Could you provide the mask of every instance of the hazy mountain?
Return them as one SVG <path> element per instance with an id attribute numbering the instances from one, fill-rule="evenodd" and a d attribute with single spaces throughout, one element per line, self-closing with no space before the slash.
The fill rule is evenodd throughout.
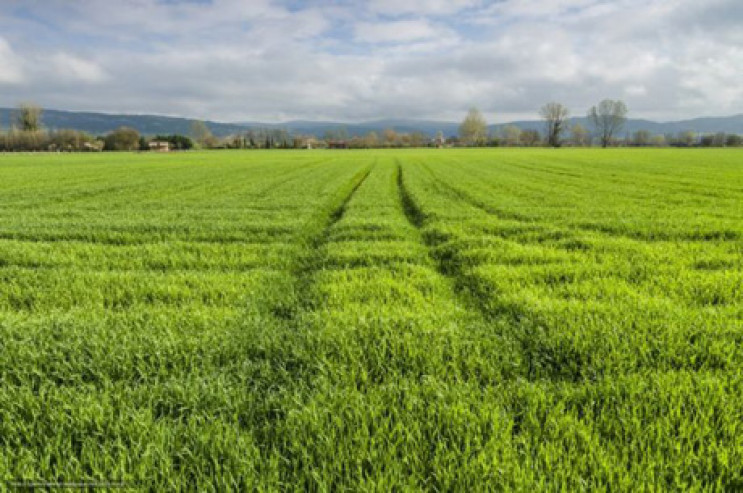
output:
<path id="1" fill-rule="evenodd" d="M 654 134 L 675 134 L 686 131 L 693 131 L 699 133 L 714 133 L 719 132 L 743 134 L 743 114 L 725 117 L 714 117 L 700 118 L 671 122 L 657 122 L 641 119 L 628 119 L 621 132 L 620 136 L 640 130 L 646 130 Z M 534 121 L 518 121 L 510 123 L 492 125 L 488 128 L 496 131 L 507 125 L 511 124 L 524 129 L 534 129 L 544 131 L 544 122 L 536 120 Z M 578 123 L 589 129 L 592 129 L 587 117 L 570 118 L 570 125 Z"/>
<path id="2" fill-rule="evenodd" d="M 181 118 L 152 115 L 129 115 L 86 112 L 74 112 L 45 109 L 42 115 L 42 122 L 45 127 L 51 129 L 70 128 L 85 131 L 95 135 L 106 134 L 119 127 L 124 126 L 135 128 L 141 133 L 146 135 L 167 134 L 188 134 L 193 120 Z M 215 135 L 224 136 L 244 131 L 245 127 L 241 125 L 229 123 L 207 122 L 208 126 Z M 14 109 L 0 108 L 0 127 L 9 127 Z"/>
<path id="3" fill-rule="evenodd" d="M 458 122 L 446 122 L 400 119 L 391 119 L 358 123 L 293 121 L 277 124 L 255 122 L 225 123 L 209 121 L 205 122 L 216 136 L 224 136 L 244 132 L 250 128 L 282 128 L 294 134 L 314 135 L 321 137 L 327 132 L 337 132 L 343 128 L 349 136 L 364 135 L 371 131 L 381 132 L 385 129 L 390 128 L 400 133 L 421 132 L 431 137 L 441 130 L 445 136 L 457 135 Z M 55 110 L 45 110 L 42 118 L 44 126 L 51 129 L 70 128 L 86 131 L 98 135 L 107 133 L 121 126 L 131 126 L 144 135 L 166 134 L 188 134 L 192 119 L 151 115 L 123 115 L 87 112 L 74 112 Z M 712 133 L 719 132 L 743 134 L 743 114 L 725 117 L 711 117 L 672 122 L 656 122 L 638 119 L 629 119 L 620 135 L 624 135 L 642 129 L 657 134 L 676 133 L 689 130 L 701 133 Z M 496 131 L 509 124 L 525 129 L 535 129 L 542 131 L 544 127 L 543 121 L 535 120 L 491 125 L 489 129 Z M 0 107 L 0 127 L 9 127 L 13 110 Z M 590 125 L 585 117 L 571 118 L 571 124 L 579 123 L 590 129 Z"/>
<path id="4" fill-rule="evenodd" d="M 281 127 L 298 134 L 309 134 L 321 137 L 327 132 L 337 132 L 344 129 L 349 136 L 361 136 L 373 131 L 381 134 L 386 129 L 392 129 L 399 133 L 408 133 L 419 132 L 432 137 L 440 130 L 447 136 L 456 134 L 458 129 L 458 123 L 417 120 L 393 120 L 389 119 L 358 123 L 292 121 L 280 124 L 269 125 L 261 124 L 252 124 L 256 126 Z"/>

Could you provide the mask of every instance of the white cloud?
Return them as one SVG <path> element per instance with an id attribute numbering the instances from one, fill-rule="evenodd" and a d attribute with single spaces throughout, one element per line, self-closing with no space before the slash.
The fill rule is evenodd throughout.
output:
<path id="1" fill-rule="evenodd" d="M 49 61 L 51 65 L 50 69 L 52 70 L 54 76 L 73 82 L 90 83 L 99 83 L 105 81 L 108 77 L 104 70 L 95 62 L 65 53 L 59 53 L 52 56 Z"/>
<path id="2" fill-rule="evenodd" d="M 16 84 L 22 82 L 24 77 L 21 60 L 14 52 L 9 43 L 4 38 L 0 37 L 0 68 L 0 84 Z"/>
<path id="3" fill-rule="evenodd" d="M 115 112 L 158 113 L 224 120 L 327 119 L 352 120 L 392 117 L 459 119 L 469 106 L 478 105 L 494 122 L 535 116 L 540 104 L 554 100 L 564 102 L 576 116 L 603 98 L 622 98 L 627 102 L 632 116 L 665 119 L 743 112 L 743 29 L 743 4 L 738 0 L 565 0 L 481 2 L 477 1 L 370 0 L 362 5 L 328 0 L 301 4 L 276 0 L 216 0 L 212 2 L 166 3 L 153 0 L 126 0 L 114 10 L 103 0 L 46 0 L 43 9 L 19 0 L 4 0 L 34 14 L 13 19 L 8 8 L 0 16 L 0 106 L 10 106 L 30 98 L 48 107 Z"/>
<path id="4" fill-rule="evenodd" d="M 388 15 L 403 15 L 407 14 L 428 15 L 437 15 L 452 14 L 481 4 L 481 0 L 407 0 L 403 1 L 397 0 L 370 0 L 367 4 L 368 9 L 373 12 Z"/>
<path id="5" fill-rule="evenodd" d="M 535 1 L 513 0 L 504 0 L 496 2 L 487 9 L 485 15 L 495 15 L 505 17 L 526 17 L 530 18 L 556 16 L 567 13 L 574 15 L 582 10 L 589 8 L 604 8 L 608 5 L 603 5 L 595 0 L 543 0 Z"/>
<path id="6" fill-rule="evenodd" d="M 378 22 L 366 22 L 360 23 L 355 26 L 355 40 L 359 42 L 370 43 L 391 43 L 410 42 L 434 38 L 442 34 L 442 31 L 434 27 L 428 22 L 424 20 L 402 20 L 398 21 Z"/>
<path id="7" fill-rule="evenodd" d="M 633 84 L 625 87 L 624 91 L 627 95 L 632 96 L 645 96 L 647 93 L 647 89 L 644 85 L 640 84 Z"/>

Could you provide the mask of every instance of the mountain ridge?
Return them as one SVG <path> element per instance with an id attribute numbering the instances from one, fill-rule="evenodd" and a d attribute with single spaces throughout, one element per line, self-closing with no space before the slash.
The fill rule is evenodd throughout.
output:
<path id="1" fill-rule="evenodd" d="M 446 137 L 457 134 L 459 123 L 441 121 L 406 119 L 380 119 L 365 122 L 347 123 L 342 122 L 297 120 L 280 123 L 205 121 L 209 128 L 217 136 L 222 137 L 245 132 L 252 128 L 283 129 L 295 134 L 322 136 L 327 132 L 337 132 L 342 128 L 349 137 L 364 135 L 372 131 L 380 133 L 388 127 L 399 133 L 420 132 L 430 137 L 441 131 Z M 133 127 L 145 135 L 168 134 L 188 134 L 194 119 L 146 114 L 116 114 L 93 112 L 82 112 L 51 109 L 43 111 L 42 124 L 49 129 L 68 128 L 85 131 L 95 135 L 103 135 L 121 126 Z M 719 132 L 743 134 L 743 114 L 722 117 L 701 117 L 677 121 L 659 122 L 643 119 L 628 119 L 622 131 L 622 135 L 632 133 L 638 130 L 646 130 L 654 134 L 674 134 L 685 131 L 701 133 L 715 133 Z M 490 131 L 498 131 L 509 124 L 523 129 L 544 130 L 544 122 L 539 120 L 522 120 L 488 125 Z M 14 108 L 0 108 L 0 128 L 9 127 Z M 570 124 L 579 123 L 587 128 L 591 128 L 586 117 L 570 118 Z"/>

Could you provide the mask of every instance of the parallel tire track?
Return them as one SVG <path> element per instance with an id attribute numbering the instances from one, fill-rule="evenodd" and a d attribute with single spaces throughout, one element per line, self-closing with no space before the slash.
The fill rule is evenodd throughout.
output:
<path id="1" fill-rule="evenodd" d="M 314 273 L 321 268 L 326 253 L 325 250 L 332 227 L 341 220 L 349 203 L 370 174 L 374 166 L 372 165 L 362 170 L 354 176 L 348 185 L 338 190 L 328 202 L 313 219 L 300 237 L 299 242 L 301 250 L 290 269 L 296 281 L 293 298 L 288 305 L 293 317 L 297 310 L 311 310 L 315 304 L 311 295 L 311 287 L 314 282 Z"/>
<path id="2" fill-rule="evenodd" d="M 532 381 L 546 378 L 555 381 L 577 381 L 581 379 L 580 373 L 570 368 L 560 350 L 550 343 L 549 336 L 543 328 L 535 326 L 528 313 L 515 311 L 495 298 L 492 293 L 469 275 L 452 252 L 447 252 L 444 246 L 448 239 L 421 231 L 422 239 L 428 250 L 430 257 L 435 261 L 437 271 L 453 283 L 453 291 L 463 305 L 477 311 L 480 318 L 495 329 L 505 344 L 513 345 L 522 359 L 524 367 L 517 372 L 522 377 Z M 405 184 L 402 166 L 398 165 L 397 180 L 403 210 L 410 223 L 420 231 L 423 227 L 426 220 L 426 215 L 417 203 Z"/>
<path id="3" fill-rule="evenodd" d="M 427 218 L 421 207 L 415 201 L 405 184 L 402 166 L 398 164 L 397 173 L 397 181 L 400 199 L 404 213 L 408 220 L 420 233 L 423 242 L 427 249 L 429 256 L 433 261 L 439 274 L 452 281 L 455 293 L 466 306 L 474 307 L 486 321 L 494 318 L 491 312 L 482 301 L 481 297 L 472 292 L 465 280 L 465 274 L 457 263 L 452 261 L 447 255 L 442 255 L 440 251 L 442 245 L 445 241 L 435 235 L 426 234 L 422 229 Z"/>

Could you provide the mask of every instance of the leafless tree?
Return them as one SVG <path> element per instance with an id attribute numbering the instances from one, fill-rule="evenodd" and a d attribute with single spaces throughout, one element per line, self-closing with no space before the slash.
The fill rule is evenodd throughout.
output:
<path id="1" fill-rule="evenodd" d="M 191 124 L 189 133 L 192 139 L 201 147 L 206 148 L 211 147 L 215 139 L 214 138 L 209 128 L 205 122 L 198 120 L 194 120 Z"/>
<path id="2" fill-rule="evenodd" d="M 395 147 L 398 143 L 398 137 L 397 133 L 394 129 L 388 128 L 383 130 L 383 141 L 385 147 Z"/>
<path id="3" fill-rule="evenodd" d="M 541 142 L 541 136 L 538 130 L 532 129 L 525 129 L 520 135 L 520 145 L 528 147 L 533 147 L 539 145 Z"/>
<path id="4" fill-rule="evenodd" d="M 468 145 L 481 145 L 485 143 L 488 137 L 487 128 L 487 124 L 484 118 L 478 109 L 473 107 L 469 111 L 459 128 L 459 134 L 462 141 Z"/>
<path id="5" fill-rule="evenodd" d="M 515 146 L 519 145 L 519 142 L 522 131 L 520 128 L 514 125 L 507 125 L 501 129 L 501 136 L 503 144 L 507 146 Z"/>
<path id="6" fill-rule="evenodd" d="M 641 129 L 634 132 L 632 136 L 632 145 L 637 146 L 646 146 L 650 145 L 652 136 L 650 132 L 646 130 Z"/>
<path id="7" fill-rule="evenodd" d="M 691 147 L 695 145 L 698 141 L 698 137 L 696 133 L 690 130 L 686 131 L 679 132 L 676 141 L 678 146 L 687 147 Z"/>
<path id="8" fill-rule="evenodd" d="M 567 127 L 569 111 L 564 105 L 555 102 L 551 102 L 544 105 L 540 110 L 540 114 L 546 123 L 547 144 L 554 147 L 560 147 L 562 144 L 562 135 Z"/>
<path id="9" fill-rule="evenodd" d="M 379 147 L 379 138 L 377 133 L 373 131 L 371 131 L 365 136 L 364 140 L 365 142 L 365 146 L 369 148 L 374 148 Z"/>
<path id="10" fill-rule="evenodd" d="M 571 127 L 571 141 L 574 146 L 582 147 L 590 145 L 590 136 L 588 130 L 582 125 L 577 123 Z"/>
<path id="11" fill-rule="evenodd" d="M 588 115 L 589 120 L 596 130 L 601 140 L 602 147 L 606 148 L 611 142 L 614 135 L 620 131 L 626 121 L 627 108 L 624 102 L 617 100 L 616 101 L 607 99 L 600 102 L 598 106 L 594 106 L 589 110 Z"/>

